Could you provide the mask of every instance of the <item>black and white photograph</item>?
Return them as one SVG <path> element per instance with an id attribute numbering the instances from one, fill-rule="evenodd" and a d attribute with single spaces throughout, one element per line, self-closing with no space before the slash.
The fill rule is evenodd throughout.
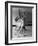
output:
<path id="1" fill-rule="evenodd" d="M 11 14 L 12 16 L 12 25 L 11 29 L 12 27 L 12 32 L 11 33 L 12 37 L 10 38 L 19 38 L 23 37 L 21 38 L 26 37 L 32 37 L 32 7 L 26 7 L 24 8 L 20 7 L 22 8 L 18 7 L 12 7 L 11 11 L 12 10 Z"/>
<path id="2" fill-rule="evenodd" d="M 37 25 L 37 18 L 36 20 L 37 16 L 37 4 L 35 3 L 31 3 L 17 2 L 11 2 L 7 1 L 9 2 L 5 2 L 5 16 L 6 22 L 5 20 L 6 25 L 6 29 L 5 32 L 6 30 L 5 39 L 5 44 L 13 44 L 18 43 L 16 44 L 21 43 L 35 43 L 37 40 L 36 36 L 37 38 L 36 34 L 37 30 L 36 26 L 37 27 L 36 23 Z"/>

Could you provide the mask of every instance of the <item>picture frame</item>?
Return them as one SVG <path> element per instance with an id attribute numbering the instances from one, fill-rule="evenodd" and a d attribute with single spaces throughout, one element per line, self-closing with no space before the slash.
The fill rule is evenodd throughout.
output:
<path id="1" fill-rule="evenodd" d="M 13 45 L 13 44 L 27 44 L 27 43 L 37 43 L 37 3 L 31 3 L 31 2 L 14 2 L 14 1 L 7 1 L 5 2 L 5 43 L 6 45 Z M 19 19 L 20 17 L 18 17 L 20 15 L 20 16 L 23 16 L 21 18 L 23 18 L 24 21 L 23 22 L 24 22 L 24 26 L 23 27 L 21 26 L 24 31 L 22 31 L 22 34 L 21 33 L 19 34 L 19 31 L 21 31 L 21 30 L 17 31 L 18 28 L 20 27 L 19 25 L 20 25 L 21 22 L 18 22 L 19 21 L 23 19 Z M 16 30 L 15 31 L 13 31 L 14 29 L 13 27 L 15 27 Z M 17 22 L 14 22 L 14 21 L 17 21 Z M 17 32 L 15 32 L 15 31 L 17 31 Z M 25 32 L 24 34 L 23 32 Z M 17 14 L 19 14 L 17 15 Z M 15 25 L 15 24 L 17 24 Z M 29 33 L 29 32 L 31 32 Z M 15 34 L 15 33 L 17 33 Z M 16 34 L 18 34 L 16 35 Z M 26 18 L 25 17 L 26 17 Z M 25 18 L 25 19 L 24 19 Z M 17 20 L 18 20 L 18 21 Z M 19 25 L 18 25 L 19 24 Z M 25 30 L 24 29 L 25 29 Z M 19 35 L 19 36 L 18 36 Z"/>

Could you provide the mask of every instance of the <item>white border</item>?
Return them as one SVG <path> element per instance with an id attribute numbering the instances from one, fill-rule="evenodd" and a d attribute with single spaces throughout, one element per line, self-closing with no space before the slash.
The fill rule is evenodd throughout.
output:
<path id="1" fill-rule="evenodd" d="M 10 43 L 14 43 L 25 42 L 31 42 L 36 41 L 36 5 L 28 4 L 22 4 L 12 3 L 8 3 L 8 42 Z M 17 39 L 17 40 L 12 39 L 14 40 L 10 40 L 10 7 L 11 5 L 20 6 L 25 6 L 34 7 L 32 11 L 32 37 L 29 37 L 21 38 L 21 40 Z"/>

